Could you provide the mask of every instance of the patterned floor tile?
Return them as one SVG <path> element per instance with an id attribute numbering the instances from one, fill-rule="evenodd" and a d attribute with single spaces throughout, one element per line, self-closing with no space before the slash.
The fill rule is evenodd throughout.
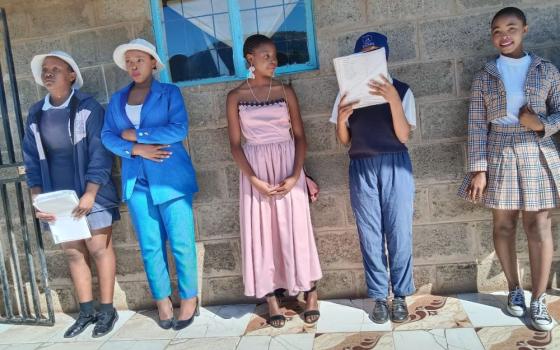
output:
<path id="1" fill-rule="evenodd" d="M 407 297 L 407 302 L 410 315 L 409 321 L 399 324 L 393 323 L 394 331 L 408 330 L 429 329 L 459 328 L 464 327 L 472 327 L 468 317 L 459 300 L 453 297 L 449 297 L 430 295 L 417 295 L 415 296 Z"/>
<path id="2" fill-rule="evenodd" d="M 477 334 L 486 350 L 556 350 L 560 349 L 560 327 L 556 327 L 550 332 L 543 332 L 535 331 L 523 326 L 519 327 L 489 327 L 477 329 Z"/>
<path id="3" fill-rule="evenodd" d="M 498 292 L 494 293 L 478 293 L 460 294 L 457 296 L 460 300 L 463 307 L 474 327 L 505 326 L 524 326 L 524 321 L 520 318 L 511 316 L 506 312 L 507 298 L 507 293 L 503 292 Z M 526 292 L 525 295 L 527 303 L 530 299 L 530 293 Z"/>

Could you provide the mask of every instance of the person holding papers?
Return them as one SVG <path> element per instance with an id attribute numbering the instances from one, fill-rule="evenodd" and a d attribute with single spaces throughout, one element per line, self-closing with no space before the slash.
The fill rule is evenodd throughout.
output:
<path id="1" fill-rule="evenodd" d="M 336 125 L 336 134 L 339 141 L 349 147 L 350 164 L 349 175 L 351 203 L 357 226 L 361 245 L 368 295 L 376 301 L 370 317 L 375 323 L 386 323 L 390 317 L 393 322 L 404 322 L 409 318 L 405 297 L 416 292 L 413 281 L 412 244 L 413 201 L 415 189 L 411 162 L 406 145 L 411 131 L 416 125 L 415 104 L 413 95 L 408 85 L 390 77 L 381 76 L 369 82 L 370 94 L 383 97 L 387 102 L 354 109 L 361 101 L 348 101 L 343 90 L 337 98 L 330 121 Z M 366 33 L 357 40 L 354 53 L 361 54 L 384 47 L 388 58 L 389 50 L 386 36 L 378 33 Z M 388 301 L 390 288 L 394 295 L 390 311 Z M 389 256 L 387 262 L 386 248 Z M 389 265 L 390 274 L 386 271 Z"/>
<path id="2" fill-rule="evenodd" d="M 74 190 L 79 198 L 79 203 L 72 213 L 77 218 L 86 216 L 92 235 L 89 239 L 62 243 L 80 306 L 80 312 L 76 321 L 63 335 L 69 338 L 78 335 L 90 325 L 95 324 L 92 335 L 96 337 L 104 335 L 111 331 L 118 317 L 113 304 L 115 277 L 115 256 L 112 244 L 112 223 L 119 219 L 118 198 L 111 176 L 113 157 L 102 145 L 101 136 L 104 114 L 103 108 L 93 97 L 78 90 L 84 83 L 77 64 L 71 56 L 61 51 L 55 51 L 35 56 L 31 62 L 32 73 L 37 84 L 45 87 L 48 92 L 44 99 L 33 105 L 30 109 L 26 125 L 23 143 L 23 152 L 28 185 L 33 197 L 43 193 L 62 190 Z M 92 276 L 89 264 L 90 256 L 94 260 L 97 268 L 100 291 L 100 307 L 97 313 L 94 308 L 92 289 Z M 38 211 L 36 215 L 41 221 L 54 223 L 57 219 L 55 215 Z"/>
<path id="3" fill-rule="evenodd" d="M 113 53 L 113 59 L 120 68 L 127 71 L 133 82 L 113 94 L 108 106 L 102 136 L 103 144 L 122 159 L 122 196 L 129 209 L 140 246 L 150 288 L 159 310 L 159 324 L 162 328 L 179 330 L 190 325 L 198 314 L 197 283 L 197 261 L 192 204 L 193 195 L 198 191 L 194 168 L 183 143 L 188 133 L 188 120 L 181 91 L 175 85 L 161 83 L 151 76 L 165 67 L 152 44 L 142 39 L 135 39 L 129 43 L 118 46 Z M 176 267 L 181 308 L 175 321 L 170 296 L 172 292 L 168 268 L 166 242 L 170 244 Z"/>

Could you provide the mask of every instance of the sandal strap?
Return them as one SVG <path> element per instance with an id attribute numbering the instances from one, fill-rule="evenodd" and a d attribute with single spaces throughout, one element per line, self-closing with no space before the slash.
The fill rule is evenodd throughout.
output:
<path id="1" fill-rule="evenodd" d="M 308 310 L 303 313 L 304 317 L 313 316 L 320 316 L 320 311 L 318 310 Z"/>

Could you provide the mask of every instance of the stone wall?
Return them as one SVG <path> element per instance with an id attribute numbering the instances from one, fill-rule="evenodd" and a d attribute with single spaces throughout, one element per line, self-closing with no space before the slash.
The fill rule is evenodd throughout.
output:
<path id="1" fill-rule="evenodd" d="M 416 182 L 414 237 L 415 279 L 420 292 L 450 293 L 505 288 L 505 281 L 492 246 L 490 212 L 458 199 L 455 194 L 464 173 L 466 156 L 466 125 L 469 90 L 473 74 L 495 52 L 489 41 L 489 21 L 496 10 L 511 3 L 505 1 L 445 0 L 314 0 L 314 9 L 320 70 L 281 77 L 294 86 L 299 99 L 309 146 L 305 165 L 321 186 L 320 200 L 310 207 L 324 274 L 320 287 L 321 298 L 364 296 L 365 287 L 357 234 L 349 203 L 347 175 L 348 158 L 345 147 L 338 144 L 328 118 L 338 89 L 331 58 L 351 52 L 355 39 L 365 31 L 380 31 L 388 35 L 391 48 L 390 69 L 395 77 L 410 84 L 417 99 L 418 124 L 410 143 Z M 30 77 L 29 60 L 35 54 L 59 47 L 72 53 L 84 71 L 85 89 L 105 104 L 112 92 L 127 82 L 126 75 L 112 63 L 111 55 L 115 46 L 139 35 L 152 40 L 148 0 L 26 1 L 0 0 L 8 12 L 13 40 L 13 48 L 24 108 L 43 95 Z M 184 88 L 183 92 L 190 114 L 190 130 L 188 142 L 197 171 L 201 190 L 195 200 L 197 240 L 205 247 L 202 294 L 206 304 L 249 301 L 243 296 L 238 215 L 238 170 L 230 155 L 226 128 L 225 95 L 237 82 Z M 115 226 L 115 242 L 118 260 L 117 302 L 120 307 L 139 308 L 151 304 L 136 241 L 124 206 L 123 220 Z M 518 0 L 514 4 L 526 10 L 530 29 L 525 44 L 529 48 L 560 65 L 560 1 Z M 56 292 L 59 308 L 70 310 L 76 306 L 62 251 L 48 242 L 48 260 L 51 285 Z M 518 249 L 524 284 L 530 284 L 526 239 L 519 229 Z M 551 282 L 557 287 L 560 268 L 560 253 L 555 245 L 555 260 Z M 553 227 L 556 244 L 560 232 L 559 217 L 555 217 Z"/>

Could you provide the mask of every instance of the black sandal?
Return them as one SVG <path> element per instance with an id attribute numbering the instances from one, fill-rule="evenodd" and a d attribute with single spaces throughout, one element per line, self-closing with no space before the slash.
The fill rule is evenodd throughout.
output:
<path id="1" fill-rule="evenodd" d="M 320 312 L 317 308 L 317 310 L 312 310 L 304 311 L 303 314 L 304 322 L 308 324 L 313 324 L 317 322 L 319 320 L 320 316 Z M 308 293 L 316 291 L 316 286 L 314 286 L 309 290 L 305 292 L 304 293 L 304 299 L 307 304 L 308 297 Z"/>
<path id="2" fill-rule="evenodd" d="M 268 324 L 271 326 L 275 328 L 283 328 L 286 322 L 286 317 L 282 314 L 270 315 L 269 313 Z M 283 293 L 278 293 L 276 290 L 275 292 L 267 294 L 266 297 L 269 298 L 273 297 L 276 298 L 279 308 L 280 306 L 280 302 L 278 301 L 279 295 L 283 295 Z M 267 302 L 268 304 L 268 299 Z"/>

